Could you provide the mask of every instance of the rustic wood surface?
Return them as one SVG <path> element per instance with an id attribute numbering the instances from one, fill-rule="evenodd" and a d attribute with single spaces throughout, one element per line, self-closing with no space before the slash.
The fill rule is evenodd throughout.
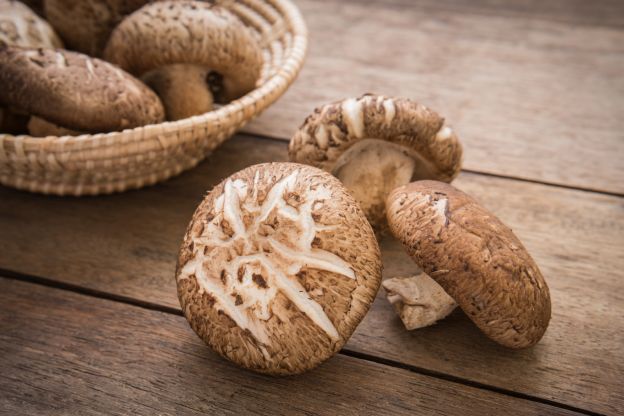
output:
<path id="1" fill-rule="evenodd" d="M 86 198 L 59 198 L 34 195 L 0 187 L 0 414 L 246 414 L 573 414 L 620 414 L 624 405 L 624 284 L 624 162 L 624 1 L 551 0 L 547 2 L 488 0 L 296 0 L 310 28 L 310 54 L 298 81 L 278 102 L 237 136 L 194 170 L 157 186 L 120 195 Z M 268 378 L 238 369 L 205 348 L 180 315 L 173 275 L 178 246 L 191 215 L 205 193 L 223 178 L 249 164 L 286 159 L 286 140 L 317 105 L 366 92 L 411 97 L 442 113 L 456 129 L 465 147 L 465 169 L 454 184 L 476 197 L 514 229 L 539 264 L 551 289 L 554 316 L 543 340 L 531 350 L 508 351 L 486 339 L 460 310 L 433 327 L 413 332 L 405 331 L 381 291 L 371 310 L 341 354 L 310 373 L 285 379 Z M 418 270 L 391 237 L 381 240 L 386 278 Z"/>
<path id="2" fill-rule="evenodd" d="M 299 79 L 279 101 L 245 131 L 287 139 L 316 106 L 366 92 L 411 97 L 440 112 L 456 129 L 465 146 L 465 169 L 618 193 L 624 193 L 624 169 L 624 75 L 624 2 L 617 0 L 587 2 L 582 0 L 537 2 L 528 0 L 509 2 L 497 0 L 458 1 L 361 0 L 297 0 L 310 29 L 309 55 Z"/>
<path id="3" fill-rule="evenodd" d="M 463 172 L 456 182 L 457 186 L 475 196 L 515 230 L 539 264 L 550 286 L 553 299 L 553 319 L 544 339 L 534 348 L 514 353 L 487 341 L 460 311 L 433 328 L 409 333 L 404 330 L 382 293 L 346 348 L 355 353 L 394 361 L 399 365 L 442 374 L 543 400 L 550 400 L 588 411 L 616 413 L 624 404 L 620 375 L 624 373 L 624 300 L 620 283 L 624 261 L 621 250 L 624 245 L 624 202 L 621 198 Z M 206 191 L 231 173 L 251 164 L 286 159 L 286 144 L 279 141 L 240 136 L 228 142 L 199 167 L 175 179 L 145 190 L 104 197 L 75 199 L 45 197 L 2 188 L 0 194 L 0 264 L 2 268 L 88 289 L 103 294 L 179 311 L 173 274 L 177 250 L 190 216 Z M 386 237 L 382 243 L 386 278 L 412 272 L 417 269 L 394 240 Z"/>
<path id="4" fill-rule="evenodd" d="M 341 355 L 311 372 L 299 377 L 275 378 L 255 374 L 238 368 L 212 353 L 195 335 L 182 317 L 0 277 L 0 408 L 4 414 L 233 414 L 327 414 L 355 415 L 365 413 L 379 415 L 417 414 L 429 415 L 473 415 L 511 413 L 520 415 L 577 414 L 567 410 L 491 392 Z"/>

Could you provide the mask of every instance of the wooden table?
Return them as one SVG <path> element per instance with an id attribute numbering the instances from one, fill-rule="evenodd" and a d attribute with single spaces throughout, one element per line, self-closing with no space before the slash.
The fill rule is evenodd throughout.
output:
<path id="1" fill-rule="evenodd" d="M 300 0 L 311 33 L 309 58 L 298 81 L 277 104 L 192 171 L 157 186 L 117 195 L 86 198 L 44 197 L 0 187 L 0 412 L 4 414 L 333 414 L 618 414 L 624 407 L 624 6 L 622 0 L 474 1 L 426 0 Z M 465 147 L 465 170 L 454 184 L 477 197 L 515 230 L 541 267 L 551 289 L 554 315 L 545 337 L 536 347 L 521 351 L 508 351 L 485 338 L 460 311 L 429 329 L 406 332 L 382 294 L 343 351 L 316 370 L 294 378 L 270 378 L 241 370 L 212 353 L 194 334 L 180 313 L 173 276 L 177 250 L 189 218 L 206 191 L 226 176 L 250 164 L 287 159 L 286 140 L 315 106 L 366 91 L 414 98 L 443 113 L 459 133 Z M 394 240 L 382 240 L 386 278 L 417 269 Z"/>

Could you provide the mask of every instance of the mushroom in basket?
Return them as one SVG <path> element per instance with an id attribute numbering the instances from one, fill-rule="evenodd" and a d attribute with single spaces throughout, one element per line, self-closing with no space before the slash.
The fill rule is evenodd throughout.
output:
<path id="1" fill-rule="evenodd" d="M 25 47 L 42 48 L 63 48 L 63 43 L 48 22 L 41 18 L 27 6 L 20 1 L 8 0 L 0 0 L 0 44 Z"/>
<path id="2" fill-rule="evenodd" d="M 373 231 L 356 202 L 338 180 L 326 172 L 310 166 L 288 163 L 268 163 L 249 167 L 227 178 L 210 192 L 196 210 L 189 226 L 180 251 L 177 270 L 178 295 L 185 316 L 196 333 L 219 354 L 246 368 L 259 372 L 280 375 L 301 373 L 318 365 L 336 353 L 347 341 L 372 304 L 381 281 L 381 264 L 380 253 Z"/>
<path id="3" fill-rule="evenodd" d="M 46 18 L 61 36 L 70 49 L 96 57 L 100 56 L 112 31 L 121 21 L 124 17 L 146 4 L 150 0 L 45 0 L 44 9 Z"/>
<path id="4" fill-rule="evenodd" d="M 148 4 L 126 17 L 114 30 L 106 46 L 104 53 L 105 59 L 117 65 L 143 80 L 158 93 L 162 100 L 169 120 L 176 120 L 211 111 L 213 102 L 224 103 L 239 98 L 254 89 L 260 76 L 263 62 L 262 51 L 257 40 L 249 29 L 231 12 L 224 8 L 207 3 L 187 0 L 175 1 L 168 0 Z"/>
<path id="5" fill-rule="evenodd" d="M 62 48 L 63 45 L 60 39 L 49 24 L 41 18 L 27 6 L 19 1 L 9 0 L 0 0 L 0 45 L 39 48 Z M 17 133 L 24 131 L 29 118 L 27 114 L 19 114 L 13 109 L 0 107 L 0 132 Z"/>
<path id="6" fill-rule="evenodd" d="M 28 127 L 31 135 L 36 136 L 75 134 L 82 132 L 110 132 L 163 121 L 164 111 L 159 98 L 143 83 L 111 64 L 82 54 L 63 50 L 43 49 L 26 49 L 0 45 L 0 88 L 3 92 L 0 96 L 0 106 L 14 108 L 19 112 L 31 115 Z"/>
<path id="7" fill-rule="evenodd" d="M 413 260 L 455 300 L 473 322 L 490 338 L 504 346 L 512 348 L 528 347 L 538 342 L 546 331 L 551 315 L 551 306 L 549 289 L 537 265 L 514 233 L 495 216 L 480 205 L 474 199 L 450 185 L 434 181 L 419 181 L 394 189 L 387 198 L 387 218 L 391 231 L 404 245 Z M 447 298 L 439 298 L 443 302 L 447 302 Z"/>

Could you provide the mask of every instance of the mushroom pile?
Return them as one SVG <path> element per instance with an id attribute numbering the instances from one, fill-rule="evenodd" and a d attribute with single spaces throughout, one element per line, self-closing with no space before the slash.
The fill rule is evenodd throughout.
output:
<path id="1" fill-rule="evenodd" d="M 538 267 L 514 233 L 473 198 L 448 184 L 461 172 L 462 146 L 452 128 L 435 112 L 411 100 L 367 94 L 323 106 L 312 113 L 294 135 L 289 146 L 290 163 L 271 163 L 251 166 L 228 177 L 208 193 L 193 215 L 180 250 L 176 272 L 177 292 L 183 312 L 194 331 L 219 354 L 244 368 L 273 375 L 297 374 L 316 367 L 343 347 L 370 307 L 381 284 L 408 330 L 429 326 L 449 315 L 458 305 L 487 337 L 508 348 L 526 348 L 540 341 L 548 325 L 551 312 L 549 289 Z M 403 245 L 422 272 L 414 276 L 396 276 L 382 282 L 380 249 L 376 238 L 389 230 Z M 145 64 L 146 70 L 158 69 L 159 65 Z"/>
<path id="2" fill-rule="evenodd" d="M 549 289 L 537 265 L 512 231 L 474 199 L 448 184 L 460 173 L 462 158 L 462 146 L 452 128 L 435 112 L 420 104 L 405 98 L 392 98 L 367 94 L 358 98 L 351 98 L 322 106 L 314 111 L 292 137 L 289 147 L 290 161 L 313 165 L 332 174 L 342 181 L 357 201 L 378 235 L 383 235 L 389 230 L 403 245 L 422 272 L 412 276 L 396 276 L 382 281 L 387 297 L 408 330 L 429 326 L 446 317 L 459 305 L 470 319 L 491 339 L 506 347 L 519 348 L 529 347 L 540 340 L 547 328 L 551 313 Z"/>
<path id="3" fill-rule="evenodd" d="M 110 132 L 151 124 L 182 119 L 212 111 L 217 104 L 224 104 L 241 97 L 256 87 L 263 64 L 262 51 L 256 36 L 238 17 L 226 9 L 206 2 L 190 0 L 167 0 L 152 2 L 145 0 L 44 0 L 39 15 L 22 2 L 11 0 L 0 0 L 0 91 L 0 133 L 21 134 L 26 133 L 38 137 Z"/>

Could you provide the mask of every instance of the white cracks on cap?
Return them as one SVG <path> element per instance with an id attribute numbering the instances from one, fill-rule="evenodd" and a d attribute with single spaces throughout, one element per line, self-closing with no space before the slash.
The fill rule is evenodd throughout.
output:
<path id="1" fill-rule="evenodd" d="M 323 124 L 320 124 L 317 128 L 315 133 L 315 137 L 316 141 L 318 144 L 320 149 L 326 150 L 328 148 L 329 142 L 329 136 L 327 130 Z"/>
<path id="2" fill-rule="evenodd" d="M 86 65 L 87 70 L 89 74 L 89 78 L 91 79 L 96 77 L 96 76 L 93 64 L 91 60 L 92 59 L 86 59 L 85 63 Z"/>
<path id="3" fill-rule="evenodd" d="M 63 68 L 67 67 L 67 62 L 64 55 L 62 53 L 58 52 L 56 52 L 56 63 L 59 67 Z"/>
<path id="4" fill-rule="evenodd" d="M 245 227 L 237 207 L 240 205 L 240 197 L 238 191 L 241 187 L 241 185 L 236 186 L 231 180 L 225 182 L 223 196 L 224 194 L 223 216 L 232 228 L 235 236 L 243 234 L 245 231 Z"/>
<path id="5" fill-rule="evenodd" d="M 383 102 L 383 107 L 385 111 L 385 120 L 386 124 L 390 125 L 394 118 L 396 113 L 396 108 L 392 99 L 385 99 Z"/>
<path id="6" fill-rule="evenodd" d="M 450 139 L 453 135 L 453 129 L 447 126 L 444 126 L 437 132 L 436 137 L 437 140 L 445 140 Z"/>
<path id="7" fill-rule="evenodd" d="M 433 201 L 432 206 L 437 216 L 442 218 L 446 221 L 447 214 L 448 208 L 448 199 L 444 198 L 440 198 L 437 200 Z M 429 197 L 429 200 L 431 200 L 431 197 Z"/>
<path id="8" fill-rule="evenodd" d="M 350 132 L 357 138 L 362 138 L 364 134 L 364 127 L 363 104 L 362 100 L 351 98 L 346 100 L 342 104 L 342 112 L 343 118 Z"/>
<path id="9" fill-rule="evenodd" d="M 266 195 L 261 205 L 258 201 L 258 192 L 260 176 L 257 170 L 251 188 L 244 180 L 226 180 L 222 194 L 215 199 L 213 207 L 214 216 L 204 227 L 201 235 L 193 238 L 194 256 L 182 269 L 178 279 L 185 279 L 194 275 L 202 291 L 210 295 L 214 300 L 213 306 L 229 316 L 241 329 L 246 330 L 256 339 L 265 357 L 268 355 L 264 346 L 270 344 L 270 336 L 264 323 L 273 317 L 271 309 L 278 291 L 286 297 L 334 342 L 340 340 L 340 335 L 320 304 L 311 298 L 314 293 L 308 293 L 296 277 L 304 269 L 319 269 L 338 274 L 350 279 L 355 279 L 355 273 L 349 263 L 333 253 L 312 247 L 317 232 L 334 228 L 317 224 L 312 213 L 321 209 L 325 201 L 331 199 L 331 190 L 321 184 L 298 195 L 297 207 L 290 205 L 288 199 L 294 191 L 299 171 L 297 170 L 275 183 Z M 279 226 L 274 224 L 275 220 L 295 223 L 299 231 L 279 232 Z"/>

